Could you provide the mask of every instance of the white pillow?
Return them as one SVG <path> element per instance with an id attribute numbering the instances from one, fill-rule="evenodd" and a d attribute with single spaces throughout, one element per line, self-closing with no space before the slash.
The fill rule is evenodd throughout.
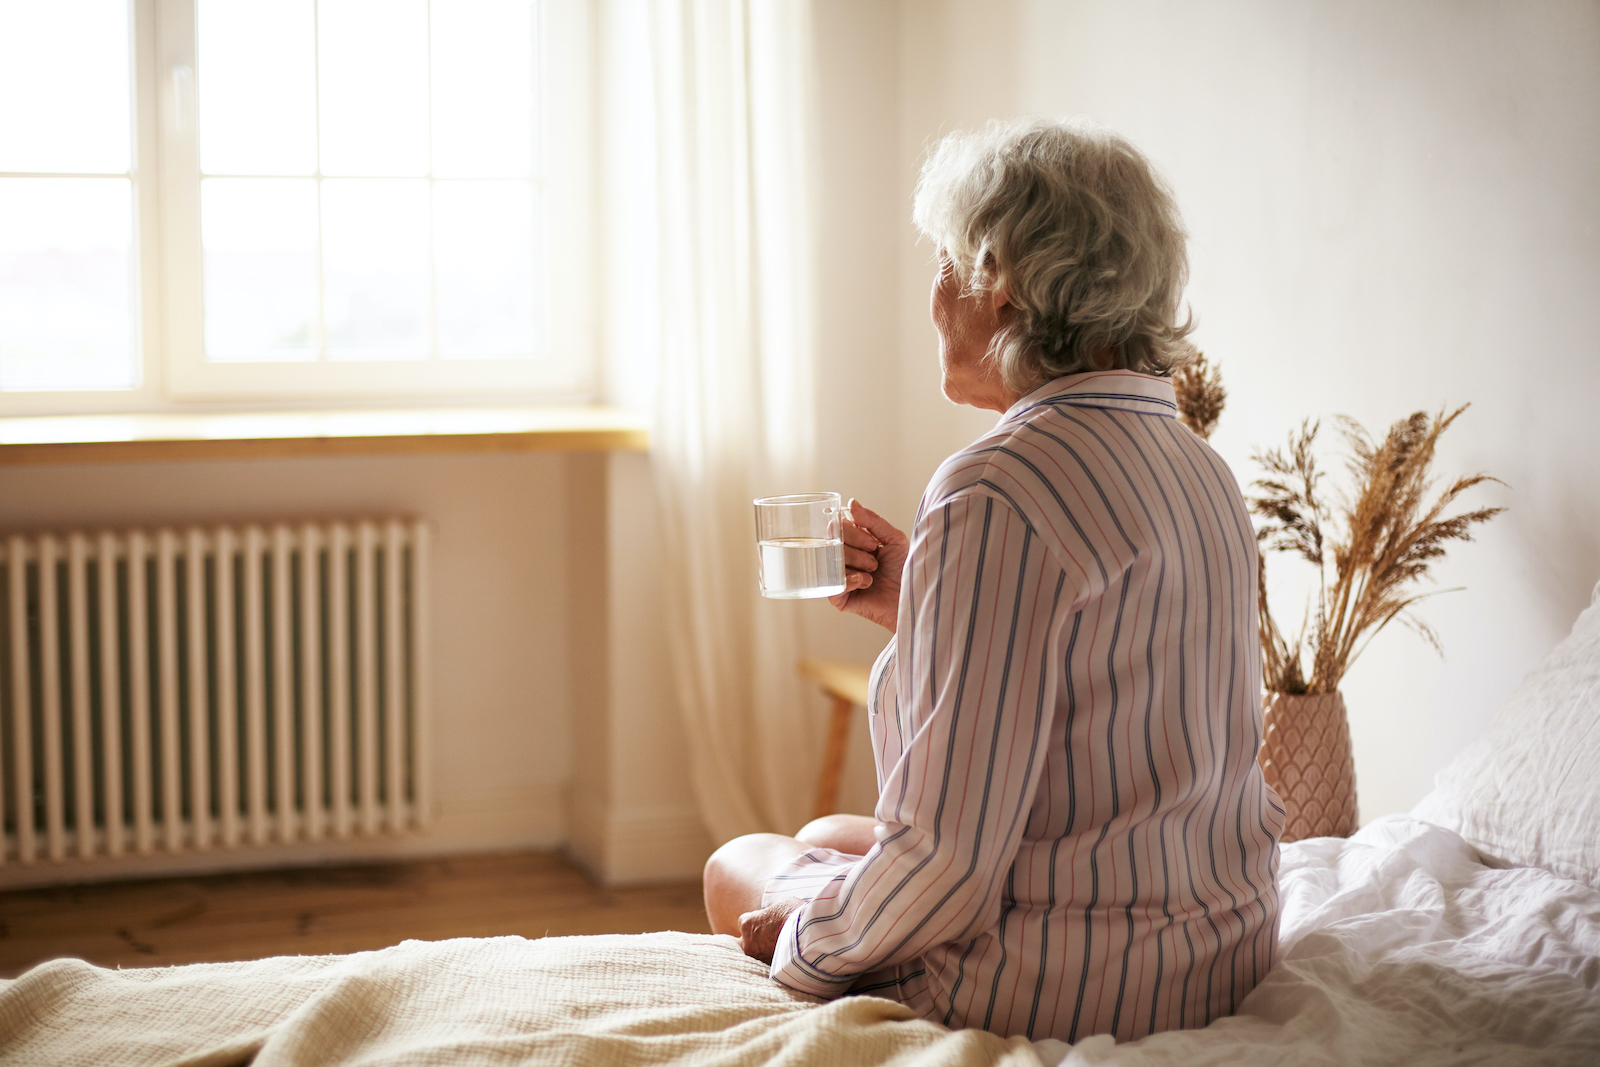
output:
<path id="1" fill-rule="evenodd" d="M 1590 605 L 1577 619 L 1572 630 L 1510 696 L 1486 731 L 1437 776 L 1434 789 L 1413 808 L 1413 815 L 1457 832 L 1490 860 L 1510 866 L 1535 866 L 1600 889 L 1600 587 L 1597 583 Z"/>

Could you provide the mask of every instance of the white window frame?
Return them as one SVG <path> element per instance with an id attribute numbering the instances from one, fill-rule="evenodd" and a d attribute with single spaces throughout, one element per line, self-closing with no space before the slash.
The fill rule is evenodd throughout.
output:
<path id="1" fill-rule="evenodd" d="M 247 363 L 207 362 L 204 358 L 199 210 L 198 99 L 195 89 L 196 0 L 132 0 L 132 27 L 136 301 L 141 383 L 133 389 L 0 392 L 0 415 L 456 404 L 461 403 L 581 403 L 594 401 L 600 376 L 594 324 L 594 205 L 592 200 L 593 14 L 590 0 L 539 0 L 543 193 L 543 352 L 533 359 Z"/>

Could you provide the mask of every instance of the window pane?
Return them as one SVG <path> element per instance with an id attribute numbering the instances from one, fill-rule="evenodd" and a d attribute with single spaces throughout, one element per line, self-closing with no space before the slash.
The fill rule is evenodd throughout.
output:
<path id="1" fill-rule="evenodd" d="M 138 384 L 134 318 L 131 181 L 117 178 L 0 178 L 0 389 L 14 390 L 131 388 Z"/>
<path id="2" fill-rule="evenodd" d="M 316 358 L 317 276 L 317 185 L 312 179 L 207 179 L 202 182 L 202 232 L 205 279 L 205 339 L 207 359 L 215 361 L 305 361 Z"/>
<path id="3" fill-rule="evenodd" d="M 346 360 L 525 357 L 537 354 L 543 329 L 538 166 L 538 0 L 199 0 L 199 91 L 200 95 L 207 359 L 227 361 Z"/>
<path id="4" fill-rule="evenodd" d="M 334 180 L 322 182 L 322 206 L 325 318 L 330 359 L 394 359 L 427 357 L 428 349 L 429 261 L 429 188 L 426 180 Z"/>
<path id="5" fill-rule="evenodd" d="M 536 346 L 535 193 L 529 181 L 449 181 L 434 186 L 435 254 L 440 354 L 447 358 L 480 358 L 534 355 Z"/>
<path id="6" fill-rule="evenodd" d="M 433 160 L 435 174 L 464 177 L 521 177 L 533 174 L 536 121 L 534 68 L 535 24 L 532 0 L 475 0 L 432 6 Z"/>
<path id="7" fill-rule="evenodd" d="M 324 174 L 357 175 L 426 175 L 428 165 L 428 58 L 427 5 L 423 0 L 321 0 L 318 6 L 321 167 Z"/>
<path id="8" fill-rule="evenodd" d="M 127 173 L 130 159 L 129 16 L 127 0 L 0 0 L 0 171 L 94 172 Z"/>
<path id="9" fill-rule="evenodd" d="M 208 173 L 253 174 L 313 174 L 316 169 L 316 96 L 314 7 L 311 0 L 200 0 L 198 54 L 201 167 Z"/>

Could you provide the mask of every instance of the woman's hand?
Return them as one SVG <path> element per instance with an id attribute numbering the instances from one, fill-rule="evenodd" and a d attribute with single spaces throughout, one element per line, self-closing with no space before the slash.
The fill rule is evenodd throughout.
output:
<path id="1" fill-rule="evenodd" d="M 909 541 L 905 534 L 852 498 L 849 505 L 851 517 L 843 522 L 842 536 L 846 569 L 846 591 L 828 599 L 837 609 L 855 614 L 883 626 L 892 633 L 896 631 L 902 572 L 909 549 Z"/>
<path id="2" fill-rule="evenodd" d="M 779 935 L 790 914 L 804 903 L 798 898 L 788 898 L 761 909 L 744 913 L 740 917 L 740 942 L 745 954 L 764 963 L 771 963 Z"/>

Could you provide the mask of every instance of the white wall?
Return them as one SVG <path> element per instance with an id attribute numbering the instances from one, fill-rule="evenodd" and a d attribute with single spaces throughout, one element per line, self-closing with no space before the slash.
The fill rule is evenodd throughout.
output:
<path id="1" fill-rule="evenodd" d="M 1506 481 L 1470 502 L 1511 508 L 1437 570 L 1441 586 L 1464 586 L 1421 609 L 1444 639 L 1444 663 L 1406 630 L 1385 631 L 1346 679 L 1364 818 L 1409 807 L 1430 786 L 1432 774 L 1478 730 L 1497 702 L 1569 626 L 1600 574 L 1600 429 L 1591 409 L 1600 396 L 1600 355 L 1589 311 L 1600 280 L 1600 12 L 1595 2 L 1282 2 L 907 2 L 900 3 L 900 193 L 885 209 L 905 220 L 915 169 L 928 141 L 953 128 L 1015 113 L 1090 114 L 1139 143 L 1173 185 L 1192 232 L 1190 298 L 1201 325 L 1196 340 L 1223 368 L 1231 398 L 1214 443 L 1244 480 L 1253 477 L 1252 448 L 1277 445 L 1304 418 L 1346 413 L 1377 430 L 1411 411 L 1472 402 L 1473 407 L 1443 441 L 1437 469 L 1448 475 L 1483 469 Z M 928 253 L 900 223 L 901 470 L 909 486 L 985 426 L 985 417 L 952 411 L 938 396 L 925 310 Z"/>
<path id="2" fill-rule="evenodd" d="M 566 771 L 571 788 L 566 835 L 567 850 L 601 882 L 616 884 L 697 878 L 712 846 L 697 809 L 689 777 L 689 745 L 675 698 L 667 636 L 661 621 L 663 595 L 648 457 L 636 454 L 573 456 L 570 461 L 568 504 L 567 625 L 572 650 L 570 714 L 574 736 L 572 760 Z"/>

